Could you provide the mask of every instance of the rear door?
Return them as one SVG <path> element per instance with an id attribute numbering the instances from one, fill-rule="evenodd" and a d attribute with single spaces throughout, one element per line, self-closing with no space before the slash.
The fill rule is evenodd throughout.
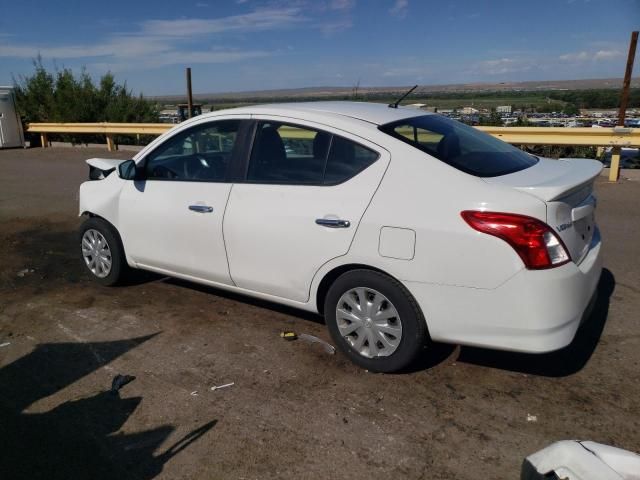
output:
<path id="1" fill-rule="evenodd" d="M 378 146 L 350 134 L 305 122 L 285 122 L 262 117 L 257 122 L 254 142 L 244 183 L 233 184 L 224 221 L 224 230 L 231 276 L 235 284 L 242 288 L 301 302 L 308 301 L 311 281 L 318 269 L 329 260 L 347 253 L 361 218 L 382 178 L 389 161 L 389 153 Z"/>
<path id="2" fill-rule="evenodd" d="M 121 193 L 119 227 L 127 254 L 140 266 L 169 273 L 174 273 L 231 285 L 222 230 L 222 225 L 225 209 L 231 188 L 229 173 L 237 155 L 242 155 L 242 144 L 243 120 L 235 117 L 201 123 L 179 133 L 168 139 L 153 150 L 137 166 L 142 170 L 141 179 L 133 182 L 127 182 Z"/>

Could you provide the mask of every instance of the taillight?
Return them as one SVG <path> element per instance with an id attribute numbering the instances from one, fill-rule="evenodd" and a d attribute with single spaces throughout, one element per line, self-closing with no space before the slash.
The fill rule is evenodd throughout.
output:
<path id="1" fill-rule="evenodd" d="M 474 211 L 465 211 L 461 212 L 463 218 L 471 227 L 480 232 L 495 236 L 507 242 L 519 255 L 528 269 L 541 269 L 550 268 L 562 265 L 570 261 L 570 257 L 562 241 L 552 230 L 548 225 L 534 218 L 522 215 L 505 213 Z"/>

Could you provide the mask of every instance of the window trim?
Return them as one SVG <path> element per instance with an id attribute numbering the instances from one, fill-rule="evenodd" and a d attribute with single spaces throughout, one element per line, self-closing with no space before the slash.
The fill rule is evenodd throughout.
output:
<path id="1" fill-rule="evenodd" d="M 139 181 L 150 181 L 192 183 L 233 183 L 235 178 L 238 178 L 237 164 L 242 165 L 243 160 L 242 157 L 246 152 L 246 131 L 252 121 L 248 118 L 241 118 L 226 117 L 210 119 L 191 125 L 176 132 L 165 140 L 161 142 L 148 152 L 142 158 L 136 165 L 137 175 Z M 177 178 L 179 179 L 165 178 L 147 177 L 146 172 L 150 156 L 171 141 L 182 135 L 188 136 L 190 132 L 196 129 L 204 129 L 216 123 L 225 122 L 234 121 L 239 122 L 239 125 L 233 150 L 232 150 L 228 166 L 225 173 L 225 178 L 220 180 L 214 179 L 191 179 Z"/>
<path id="2" fill-rule="evenodd" d="M 242 159 L 245 163 L 243 168 L 244 174 L 242 179 L 238 179 L 235 183 L 241 183 L 251 185 L 270 185 L 293 186 L 307 187 L 311 186 L 318 187 L 333 187 L 348 182 L 380 160 L 382 156 L 380 151 L 371 147 L 354 140 L 343 135 L 337 134 L 315 125 L 311 122 L 307 125 L 292 121 L 285 117 L 275 119 L 267 118 L 254 118 L 251 120 L 252 126 L 252 133 L 251 142 L 247 151 L 247 155 Z M 281 182 L 277 181 L 270 182 L 266 181 L 252 181 L 248 180 L 249 168 L 252 156 L 256 143 L 258 128 L 260 123 L 276 123 L 282 125 L 287 125 L 296 128 L 312 130 L 330 135 L 330 142 L 326 154 L 323 171 L 323 181 L 319 183 Z M 334 137 L 339 137 L 376 154 L 376 158 L 371 163 L 360 169 L 348 178 L 339 182 L 325 183 L 324 180 L 328 163 L 329 154 L 334 141 Z"/>

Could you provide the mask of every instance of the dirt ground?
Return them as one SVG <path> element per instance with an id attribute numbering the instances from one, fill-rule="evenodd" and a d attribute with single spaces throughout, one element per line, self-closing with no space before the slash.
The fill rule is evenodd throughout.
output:
<path id="1" fill-rule="evenodd" d="M 109 153 L 103 150 L 56 148 L 0 151 L 0 478 L 262 479 L 267 478 L 324 479 L 343 478 L 518 479 L 523 457 L 559 439 L 588 439 L 640 452 L 640 342 L 638 310 L 640 303 L 640 181 L 624 181 L 619 184 L 598 183 L 598 216 L 605 244 L 605 267 L 596 308 L 568 349 L 548 355 L 526 355 L 440 345 L 433 345 L 410 371 L 394 375 L 373 374 L 356 368 L 340 355 L 329 355 L 318 345 L 280 340 L 279 331 L 286 329 L 330 339 L 319 317 L 180 281 L 144 275 L 125 287 L 98 287 L 82 270 L 76 243 L 78 185 L 88 176 L 84 159 L 94 156 L 126 158 L 131 152 Z M 109 393 L 112 379 L 118 373 L 137 377 L 116 395 Z M 232 387 L 211 392 L 211 386 L 235 382 Z"/>

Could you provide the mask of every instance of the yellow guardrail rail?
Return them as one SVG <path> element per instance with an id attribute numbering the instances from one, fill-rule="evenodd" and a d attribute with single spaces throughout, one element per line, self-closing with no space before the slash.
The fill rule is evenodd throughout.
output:
<path id="1" fill-rule="evenodd" d="M 545 145 L 578 146 L 613 147 L 610 176 L 610 180 L 616 181 L 619 173 L 620 151 L 621 147 L 640 147 L 640 129 L 616 127 L 612 128 L 567 128 L 545 127 L 502 127 L 483 126 L 475 127 L 508 143 L 518 145 Z M 49 146 L 47 135 L 51 133 L 72 134 L 105 134 L 109 151 L 115 150 L 116 146 L 113 140 L 113 135 L 120 134 L 141 135 L 160 135 L 174 126 L 173 124 L 151 123 L 30 123 L 27 128 L 27 132 L 40 134 L 42 147 Z"/>
<path id="2" fill-rule="evenodd" d="M 490 127 L 482 126 L 477 128 L 498 138 L 508 143 L 520 145 L 561 145 L 565 146 L 628 147 L 640 147 L 640 129 L 616 127 L 612 128 L 578 128 L 556 127 Z"/>
<path id="3" fill-rule="evenodd" d="M 103 122 L 101 123 L 30 123 L 27 127 L 27 132 L 34 133 L 39 133 L 41 138 L 41 145 L 46 148 L 49 144 L 48 139 L 48 134 L 52 133 L 69 134 L 104 134 L 106 137 L 108 150 L 112 151 L 116 150 L 116 146 L 113 140 L 113 136 L 117 134 L 125 134 L 138 135 L 142 134 L 151 135 L 159 135 L 165 132 L 174 126 L 173 124 L 151 123 L 113 123 Z"/>

